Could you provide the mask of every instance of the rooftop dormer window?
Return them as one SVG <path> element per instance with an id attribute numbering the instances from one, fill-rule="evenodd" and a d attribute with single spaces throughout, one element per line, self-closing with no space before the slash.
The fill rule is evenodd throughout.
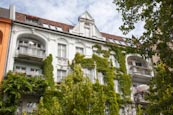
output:
<path id="1" fill-rule="evenodd" d="M 39 23 L 39 18 L 32 16 L 26 16 L 26 22 L 32 24 L 38 25 Z"/>

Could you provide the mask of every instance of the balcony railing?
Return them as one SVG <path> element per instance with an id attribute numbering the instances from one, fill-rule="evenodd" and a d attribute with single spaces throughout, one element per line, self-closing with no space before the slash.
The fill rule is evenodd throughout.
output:
<path id="1" fill-rule="evenodd" d="M 129 71 L 130 69 L 130 74 L 136 74 L 148 76 L 152 76 L 152 70 L 150 68 L 139 66 L 130 66 Z"/>
<path id="2" fill-rule="evenodd" d="M 25 74 L 26 76 L 31 77 L 39 76 L 43 76 L 44 75 L 38 72 L 29 72 L 22 70 L 14 70 L 14 72 L 19 73 Z"/>
<path id="3" fill-rule="evenodd" d="M 17 50 L 17 54 L 18 56 L 22 55 L 34 57 L 40 58 L 44 58 L 45 56 L 45 50 L 44 49 L 34 48 L 28 46 L 24 46 L 20 45 L 19 48 L 18 52 Z"/>
<path id="4" fill-rule="evenodd" d="M 143 92 L 139 93 L 134 94 L 134 101 L 137 103 L 148 103 L 148 102 L 145 98 L 145 93 Z"/>

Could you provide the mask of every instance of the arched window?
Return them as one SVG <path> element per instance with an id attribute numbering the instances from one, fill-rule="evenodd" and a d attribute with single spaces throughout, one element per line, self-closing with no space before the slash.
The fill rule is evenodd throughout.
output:
<path id="1" fill-rule="evenodd" d="M 2 31 L 0 31 L 0 46 L 2 43 L 3 34 Z"/>
<path id="2" fill-rule="evenodd" d="M 83 43 L 79 42 L 78 42 L 74 44 L 76 44 L 75 48 L 76 52 L 76 53 L 85 54 L 85 45 Z"/>

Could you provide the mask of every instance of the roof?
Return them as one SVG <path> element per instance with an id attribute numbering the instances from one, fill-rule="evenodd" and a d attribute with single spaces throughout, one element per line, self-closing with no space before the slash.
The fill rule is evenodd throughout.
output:
<path id="1" fill-rule="evenodd" d="M 0 8 L 0 17 L 7 18 L 9 18 L 10 14 L 9 10 L 8 9 Z"/>
<path id="2" fill-rule="evenodd" d="M 53 21 L 46 19 L 31 15 L 21 13 L 17 12 L 16 13 L 16 21 L 19 21 L 25 23 L 26 17 L 28 18 L 32 18 L 40 21 L 39 22 L 39 23 L 44 24 L 50 25 L 62 28 L 63 31 L 68 32 L 69 32 L 69 29 L 72 29 L 74 26 L 59 22 Z M 107 39 L 111 39 L 120 41 L 124 41 L 123 38 L 123 37 L 118 36 L 102 32 L 101 31 L 102 36 L 106 38 Z M 4 17 L 8 17 L 9 19 L 9 10 L 4 8 L 0 8 L 0 17 L 2 16 Z"/>

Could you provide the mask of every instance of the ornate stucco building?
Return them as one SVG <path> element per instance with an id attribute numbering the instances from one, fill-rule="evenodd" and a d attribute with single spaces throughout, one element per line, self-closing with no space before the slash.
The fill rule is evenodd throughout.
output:
<path id="1" fill-rule="evenodd" d="M 5 63 L 3 67 L 5 71 L 4 76 L 10 71 L 25 73 L 26 75 L 30 77 L 38 75 L 42 75 L 42 66 L 43 60 L 51 53 L 53 57 L 53 65 L 54 69 L 53 73 L 55 82 L 60 82 L 62 78 L 66 76 L 68 72 L 68 62 L 72 63 L 72 60 L 77 52 L 81 53 L 87 57 L 91 57 L 95 53 L 95 49 L 91 46 L 97 44 L 101 45 L 104 50 L 108 50 L 108 48 L 105 44 L 108 42 L 114 43 L 124 47 L 128 46 L 123 37 L 112 35 L 105 33 L 99 31 L 95 24 L 95 22 L 91 15 L 87 12 L 84 12 L 78 19 L 78 23 L 74 26 L 66 24 L 59 22 L 52 21 L 38 17 L 20 13 L 16 12 L 14 6 L 9 9 L 0 8 L 0 16 L 8 18 L 12 20 L 11 36 L 7 35 L 10 31 L 10 23 L 8 23 L 8 31 L 6 36 L 7 38 L 2 37 L 3 30 L 2 30 L 0 25 L 0 52 L 1 50 L 1 44 L 3 39 L 6 39 L 5 44 L 9 44 L 8 55 L 3 60 L 7 59 L 6 65 L 5 69 Z M 137 101 L 141 103 L 146 103 L 143 97 L 140 93 L 144 89 L 142 88 L 147 88 L 147 84 L 150 78 L 154 76 L 152 68 L 152 63 L 150 59 L 144 60 L 140 55 L 136 54 L 128 54 L 125 59 L 126 65 L 127 73 L 131 75 L 132 83 L 131 89 L 132 91 L 131 98 L 133 102 Z M 121 112 L 121 114 L 130 115 L 135 115 L 135 112 L 131 111 L 129 112 L 128 108 L 124 108 Z M 111 57 L 113 66 L 119 67 L 119 64 L 115 58 Z M 115 80 L 115 91 L 118 92 L 118 81 Z M 24 109 L 27 109 L 27 102 L 29 100 L 24 100 Z M 89 75 L 94 75 L 91 70 Z M 103 83 L 100 77 L 100 83 Z M 87 69 L 84 73 L 87 73 Z M 1 19 L 0 22 L 1 25 Z M 1 57 L 1 51 L 0 54 Z"/>

